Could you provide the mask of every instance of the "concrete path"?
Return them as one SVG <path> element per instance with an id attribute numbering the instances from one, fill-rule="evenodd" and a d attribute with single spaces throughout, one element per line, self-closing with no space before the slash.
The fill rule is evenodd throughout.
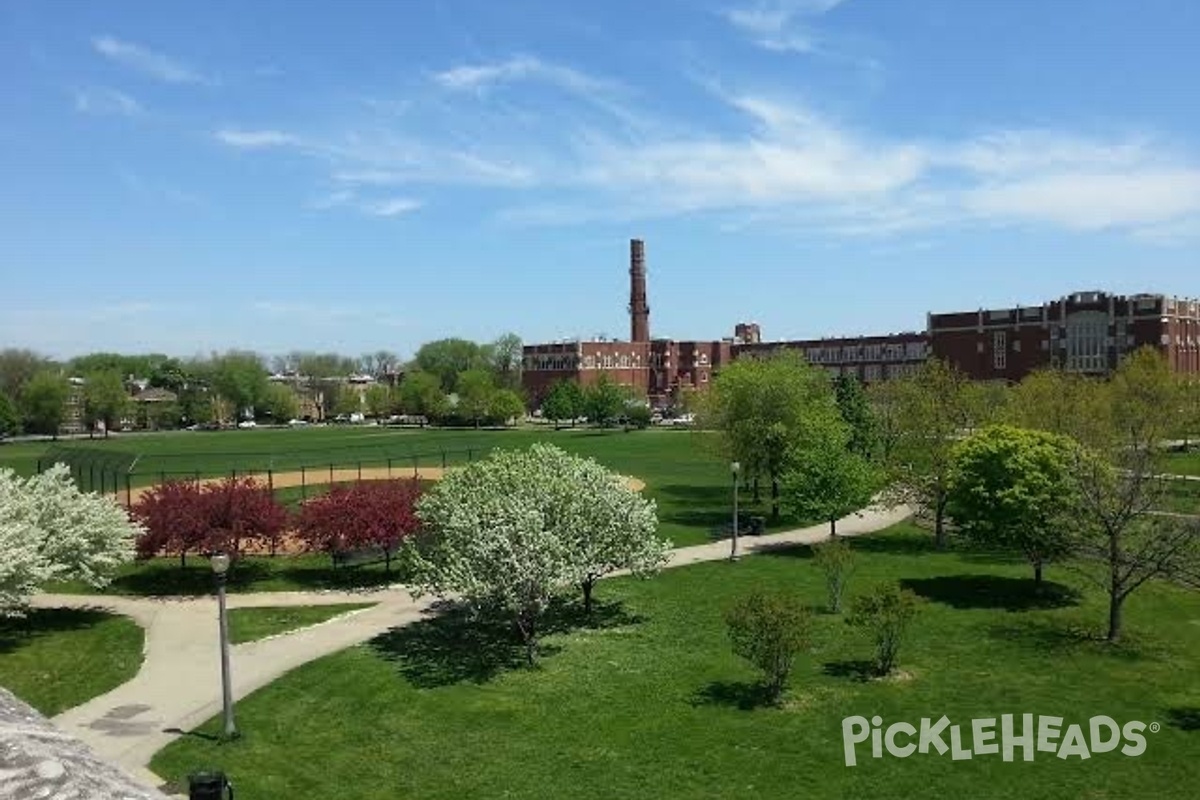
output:
<path id="1" fill-rule="evenodd" d="M 42 594 L 32 600 L 36 607 L 94 608 L 123 614 L 136 620 L 146 631 L 144 663 L 135 678 L 115 689 L 56 717 L 54 722 L 91 746 L 102 757 L 116 763 L 153 786 L 163 783 L 146 768 L 155 753 L 175 738 L 221 712 L 217 611 L 215 598 L 162 599 Z M 368 640 L 389 629 L 411 623 L 430 613 L 434 599 L 415 600 L 403 586 L 370 591 L 352 592 L 289 592 L 229 595 L 230 608 L 376 602 L 372 608 L 356 611 L 292 633 L 232 647 L 231 668 L 235 699 L 240 699 L 304 663 Z M 827 523 L 811 527 L 739 540 L 739 552 L 747 555 L 793 545 L 818 542 L 828 537 Z M 907 507 L 871 508 L 837 522 L 839 535 L 853 536 L 881 530 L 911 515 Z M 730 540 L 673 550 L 669 568 L 730 557 Z"/>

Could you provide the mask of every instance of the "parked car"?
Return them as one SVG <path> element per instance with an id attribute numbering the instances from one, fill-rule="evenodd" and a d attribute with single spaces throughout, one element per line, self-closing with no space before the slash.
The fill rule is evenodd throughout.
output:
<path id="1" fill-rule="evenodd" d="M 238 423 L 237 427 L 240 429 L 251 429 L 257 427 L 257 423 L 253 420 L 245 420 Z"/>
<path id="2" fill-rule="evenodd" d="M 293 427 L 299 427 L 308 426 L 308 420 L 298 419 L 295 418 L 288 421 L 288 426 Z"/>

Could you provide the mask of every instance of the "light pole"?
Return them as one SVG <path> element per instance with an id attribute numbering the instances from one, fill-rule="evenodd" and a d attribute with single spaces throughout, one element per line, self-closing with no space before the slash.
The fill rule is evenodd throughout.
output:
<path id="1" fill-rule="evenodd" d="M 731 550 L 730 561 L 738 561 L 738 532 L 739 525 L 738 502 L 738 483 L 741 466 L 739 461 L 733 461 L 730 465 L 733 483 L 733 507 Z"/>
<path id="2" fill-rule="evenodd" d="M 211 556 L 211 566 L 216 578 L 217 590 L 222 684 L 223 690 L 223 711 L 224 723 L 223 738 L 227 740 L 237 738 L 238 733 L 234 722 L 229 650 L 228 622 L 225 587 L 230 561 L 229 556 L 223 553 L 216 553 Z"/>

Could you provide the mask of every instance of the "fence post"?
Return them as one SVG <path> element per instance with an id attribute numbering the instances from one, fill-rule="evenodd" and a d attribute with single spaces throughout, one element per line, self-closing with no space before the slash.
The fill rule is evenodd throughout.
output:
<path id="1" fill-rule="evenodd" d="M 362 482 L 362 465 L 360 460 L 357 464 L 357 478 L 358 482 Z"/>
<path id="2" fill-rule="evenodd" d="M 201 482 L 201 478 L 199 470 L 196 469 L 194 479 L 198 488 Z"/>
<path id="3" fill-rule="evenodd" d="M 88 491 L 95 491 L 95 471 L 94 464 L 89 464 L 89 484 Z"/>
<path id="4" fill-rule="evenodd" d="M 468 463 L 473 462 L 473 449 L 468 448 L 467 455 L 468 453 Z"/>
<path id="5" fill-rule="evenodd" d="M 165 471 L 160 471 L 160 485 L 165 483 L 166 482 L 165 475 Z"/>
<path id="6" fill-rule="evenodd" d="M 331 462 L 329 465 L 329 481 L 331 488 L 334 482 L 334 466 Z"/>
<path id="7" fill-rule="evenodd" d="M 126 501 L 127 508 L 132 506 L 131 489 L 131 482 L 130 475 L 126 472 L 125 479 Z"/>
<path id="8" fill-rule="evenodd" d="M 387 459 L 387 468 L 388 478 L 391 479 L 392 475 L 392 460 L 389 456 Z"/>
<path id="9" fill-rule="evenodd" d="M 268 482 L 268 489 L 272 492 L 274 491 L 273 484 L 273 468 L 269 467 L 267 472 Z M 274 547 L 274 545 L 271 546 Z"/>
<path id="10" fill-rule="evenodd" d="M 37 474 L 41 474 L 43 471 L 42 459 L 38 457 L 36 465 Z"/>
<path id="11" fill-rule="evenodd" d="M 447 464 L 446 452 L 443 449 L 441 452 L 441 465 L 443 472 L 445 471 Z"/>
<path id="12" fill-rule="evenodd" d="M 419 479 L 419 460 L 418 456 L 414 455 L 413 458 L 413 474 L 414 480 Z"/>
<path id="13" fill-rule="evenodd" d="M 306 466 L 301 465 L 300 469 L 301 477 L 302 501 L 307 499 L 306 486 Z"/>

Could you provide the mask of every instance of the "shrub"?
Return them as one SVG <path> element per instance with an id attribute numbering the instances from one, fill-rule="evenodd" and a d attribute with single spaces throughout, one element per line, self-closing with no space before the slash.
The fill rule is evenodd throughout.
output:
<path id="1" fill-rule="evenodd" d="M 825 574 L 828 602 L 827 607 L 830 613 L 840 613 L 843 597 L 849 578 L 853 572 L 855 564 L 855 556 L 848 543 L 842 539 L 832 539 L 813 547 L 815 565 Z"/>
<path id="2" fill-rule="evenodd" d="M 726 613 L 726 621 L 733 651 L 762 671 L 768 696 L 773 701 L 777 700 L 784 690 L 797 655 L 808 646 L 811 618 L 809 611 L 797 598 L 789 595 L 754 592 L 738 600 Z"/>
<path id="3" fill-rule="evenodd" d="M 855 598 L 852 604 L 847 623 L 864 631 L 875 640 L 875 668 L 878 675 L 887 675 L 895 668 L 902 638 L 917 609 L 917 599 L 915 594 L 892 583 L 883 583 L 875 586 L 866 593 Z"/>

